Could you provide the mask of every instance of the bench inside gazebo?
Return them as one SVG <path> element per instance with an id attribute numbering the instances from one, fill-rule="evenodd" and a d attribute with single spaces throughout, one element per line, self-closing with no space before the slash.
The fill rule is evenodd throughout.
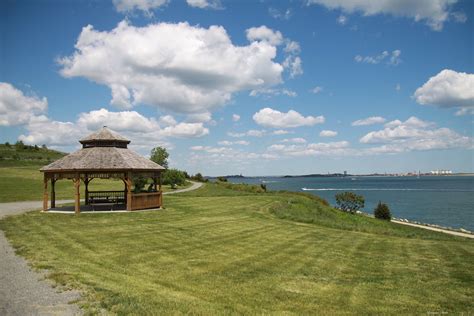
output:
<path id="1" fill-rule="evenodd" d="M 51 209 L 56 208 L 55 184 L 58 180 L 69 179 L 73 181 L 74 189 L 74 213 L 81 213 L 81 200 L 80 187 L 82 182 L 85 187 L 84 206 L 87 210 L 106 209 L 114 210 L 123 209 L 130 211 L 144 209 L 159 208 L 163 206 L 161 184 L 161 174 L 166 169 L 127 148 L 130 141 L 121 136 L 104 126 L 102 129 L 78 141 L 83 145 L 81 149 L 62 158 L 40 169 L 44 176 L 43 211 L 48 211 L 48 184 L 51 188 Z M 121 179 L 124 184 L 124 190 L 108 191 L 89 191 L 89 184 L 94 179 Z M 133 192 L 132 187 L 134 180 L 140 177 L 153 180 L 147 192 Z"/>

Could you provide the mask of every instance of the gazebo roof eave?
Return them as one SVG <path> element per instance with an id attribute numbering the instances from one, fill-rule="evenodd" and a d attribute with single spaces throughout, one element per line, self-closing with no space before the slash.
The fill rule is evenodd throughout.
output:
<path id="1" fill-rule="evenodd" d="M 86 168 L 83 168 L 79 169 L 47 169 L 49 170 L 40 169 L 40 172 L 47 173 L 71 173 L 71 172 L 75 173 L 94 172 L 101 172 L 105 173 L 109 172 L 113 173 L 122 172 L 161 172 L 166 170 L 166 168 L 160 168 L 142 169 L 124 168 L 120 168 L 100 169 Z"/>

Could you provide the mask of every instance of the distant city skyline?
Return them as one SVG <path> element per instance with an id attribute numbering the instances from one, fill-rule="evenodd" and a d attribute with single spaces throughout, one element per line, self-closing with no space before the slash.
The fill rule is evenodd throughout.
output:
<path id="1" fill-rule="evenodd" d="M 82 0 L 78 1 L 5 1 L 0 4 L 0 107 L 0 142 L 35 144 L 70 152 L 79 148 L 79 139 L 105 125 L 132 140 L 131 148 L 146 156 L 154 146 L 165 146 L 170 154 L 170 167 L 211 176 L 233 174 L 252 176 L 348 172 L 354 174 L 449 170 L 453 172 L 474 172 L 473 139 L 474 90 L 473 39 L 474 2 L 465 0 L 399 1 L 343 0 L 260 1 L 178 0 L 161 1 L 143 0 L 119 0 L 103 1 Z"/>

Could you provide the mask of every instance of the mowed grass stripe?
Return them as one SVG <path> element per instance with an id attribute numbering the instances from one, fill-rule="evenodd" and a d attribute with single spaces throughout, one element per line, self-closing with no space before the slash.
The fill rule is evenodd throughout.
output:
<path id="1" fill-rule="evenodd" d="M 277 201 L 288 201 L 288 195 L 266 194 L 257 195 L 226 191 L 217 187 L 218 197 L 212 196 L 213 185 L 185 196 L 165 197 L 165 210 L 141 213 L 68 216 L 32 213 L 0 221 L 0 226 L 13 241 L 14 245 L 37 266 L 49 268 L 55 279 L 70 286 L 82 287 L 85 292 L 84 306 L 93 314 L 101 307 L 118 314 L 168 314 L 172 313 L 217 314 L 315 314 L 389 314 L 410 313 L 423 314 L 430 310 L 439 311 L 460 312 L 472 310 L 472 267 L 473 243 L 459 239 L 431 240 L 418 238 L 417 230 L 397 230 L 396 226 L 389 228 L 392 236 L 382 235 L 384 224 L 376 229 L 361 232 L 351 231 L 351 224 L 343 223 L 340 229 L 319 224 L 298 223 L 287 219 L 278 219 L 268 210 Z M 427 238 L 439 238 L 436 234 L 427 234 Z"/>

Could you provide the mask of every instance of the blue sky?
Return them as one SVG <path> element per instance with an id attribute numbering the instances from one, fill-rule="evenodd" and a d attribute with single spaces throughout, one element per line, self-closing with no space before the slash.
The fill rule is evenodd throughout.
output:
<path id="1" fill-rule="evenodd" d="M 440 169 L 473 172 L 473 110 L 474 106 L 473 33 L 474 4 L 470 1 L 434 0 L 398 1 L 338 0 L 271 1 L 143 0 L 117 0 L 113 1 L 3 1 L 0 6 L 0 142 L 21 140 L 70 152 L 77 149 L 79 138 L 105 125 L 130 138 L 134 149 L 146 156 L 157 144 L 167 147 L 170 153 L 171 166 L 208 175 L 234 174 L 269 175 L 339 172 L 346 170 L 351 173 L 425 171 Z"/>

